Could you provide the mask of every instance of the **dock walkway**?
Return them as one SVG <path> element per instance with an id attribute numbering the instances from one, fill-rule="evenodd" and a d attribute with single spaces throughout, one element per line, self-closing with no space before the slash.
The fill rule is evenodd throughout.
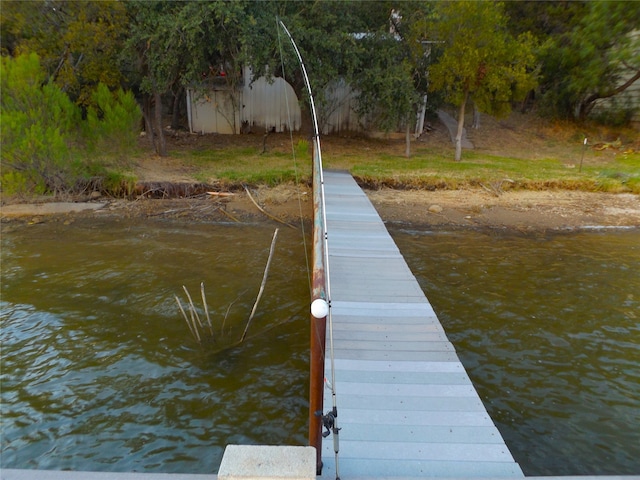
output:
<path id="1" fill-rule="evenodd" d="M 524 477 L 488 414 L 427 299 L 376 211 L 364 193 L 348 173 L 325 171 L 324 180 L 327 223 L 338 418 L 340 430 L 339 474 L 344 479 L 358 477 Z M 331 437 L 323 441 L 323 478 L 336 478 L 333 443 Z M 328 331 L 325 376 L 331 378 Z M 331 392 L 325 388 L 324 403 L 326 411 L 332 406 Z"/>

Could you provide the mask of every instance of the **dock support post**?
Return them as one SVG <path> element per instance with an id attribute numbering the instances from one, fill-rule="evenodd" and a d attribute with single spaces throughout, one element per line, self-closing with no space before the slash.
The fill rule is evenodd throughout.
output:
<path id="1" fill-rule="evenodd" d="M 316 469 L 319 476 L 322 471 L 322 424 L 325 350 L 326 328 L 326 317 L 319 319 L 310 314 L 310 377 L 309 410 L 309 445 L 316 448 Z M 313 146 L 313 205 L 314 213 L 312 266 L 313 264 L 311 300 L 321 298 L 326 300 L 324 263 L 323 220 L 323 204 L 321 200 L 321 178 L 318 164 L 317 149 L 314 141 Z"/>

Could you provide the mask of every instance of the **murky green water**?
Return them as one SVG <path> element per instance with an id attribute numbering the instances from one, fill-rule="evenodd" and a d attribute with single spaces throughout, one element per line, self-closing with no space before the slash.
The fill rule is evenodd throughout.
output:
<path id="1" fill-rule="evenodd" d="M 268 255 L 274 227 L 222 225 L 185 225 L 166 223 L 130 224 L 114 221 L 86 224 L 43 224 L 2 235 L 2 463 L 5 467 L 54 469 L 215 473 L 227 443 L 306 444 L 308 372 L 308 287 L 301 234 L 281 228 L 265 291 L 248 334 L 256 334 L 239 347 L 218 350 L 239 338 L 257 295 Z M 201 347 L 195 343 L 175 303 L 174 294 L 185 298 L 181 285 L 187 285 L 197 305 L 201 305 L 199 286 L 203 280 L 211 313 L 217 332 L 230 303 L 246 291 L 231 307 L 225 325 L 226 335 L 216 343 Z M 265 327 L 282 322 L 266 332 Z"/>
<path id="2" fill-rule="evenodd" d="M 308 284 L 301 233 L 281 228 L 265 293 L 250 331 L 255 335 L 239 347 L 223 348 L 238 339 L 258 292 L 274 228 L 266 225 L 187 225 L 169 222 L 130 223 L 103 220 L 66 226 L 54 222 L 2 233 L 2 466 L 14 468 L 210 473 L 216 471 L 226 443 L 306 444 L 307 414 Z M 393 235 L 429 297 L 515 457 L 527 474 L 640 473 L 640 231 L 524 236 L 472 232 L 427 232 L 394 230 Z M 225 323 L 226 336 L 202 347 L 193 341 L 172 297 L 186 285 L 199 305 L 199 282 L 204 281 L 217 333 L 230 303 L 234 302 Z"/>
<path id="3" fill-rule="evenodd" d="M 640 230 L 629 231 L 574 233 L 523 236 L 504 233 L 395 231 L 393 235 L 437 313 L 491 415 L 526 475 L 640 474 Z"/>

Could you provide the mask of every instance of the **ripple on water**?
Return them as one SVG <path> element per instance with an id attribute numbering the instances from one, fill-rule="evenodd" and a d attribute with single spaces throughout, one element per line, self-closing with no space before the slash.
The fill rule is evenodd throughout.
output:
<path id="1" fill-rule="evenodd" d="M 306 444 L 306 320 L 297 306 L 309 302 L 301 240 L 286 231 L 278 235 L 283 254 L 274 258 L 267 287 L 248 339 L 241 347 L 227 348 L 241 332 L 258 290 L 270 244 L 273 229 L 202 226 L 179 228 L 108 224 L 99 229 L 78 224 L 59 231 L 51 224 L 18 238 L 19 232 L 3 235 L 2 371 L 3 465 L 14 468 L 215 473 L 225 445 L 244 434 L 250 443 Z M 209 308 L 218 334 L 225 314 L 225 336 L 215 344 L 199 346 L 193 341 L 176 307 L 174 295 L 183 297 L 182 285 L 187 285 L 201 310 L 200 281 L 205 283 Z"/>
<path id="2" fill-rule="evenodd" d="M 393 232 L 395 239 L 429 298 L 490 413 L 515 457 L 527 475 L 640 474 L 640 348 L 640 261 L 640 230 L 591 233 L 573 233 L 531 236 L 474 232 L 411 234 Z"/>

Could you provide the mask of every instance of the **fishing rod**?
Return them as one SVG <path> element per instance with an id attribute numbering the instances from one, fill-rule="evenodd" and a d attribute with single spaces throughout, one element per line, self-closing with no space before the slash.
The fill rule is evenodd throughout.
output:
<path id="1" fill-rule="evenodd" d="M 322 416 L 322 425 L 327 430 L 322 433 L 323 439 L 333 433 L 333 438 L 336 472 L 336 480 L 340 480 L 339 473 L 339 435 L 336 386 L 335 388 L 335 367 L 331 297 L 331 290 L 329 268 L 328 239 L 323 168 L 319 130 L 314 100 L 308 75 L 300 52 L 291 34 L 283 22 L 277 18 L 278 25 L 282 27 L 293 47 L 301 68 L 305 85 L 308 91 L 314 131 L 314 150 L 317 154 L 320 185 L 320 193 L 322 216 L 322 232 L 324 265 L 325 293 L 326 299 L 318 298 L 313 301 L 311 307 L 311 313 L 316 319 L 329 318 L 330 355 L 331 365 L 331 381 L 327 383 L 332 393 L 332 410 L 323 415 L 321 410 L 318 414 Z"/>

